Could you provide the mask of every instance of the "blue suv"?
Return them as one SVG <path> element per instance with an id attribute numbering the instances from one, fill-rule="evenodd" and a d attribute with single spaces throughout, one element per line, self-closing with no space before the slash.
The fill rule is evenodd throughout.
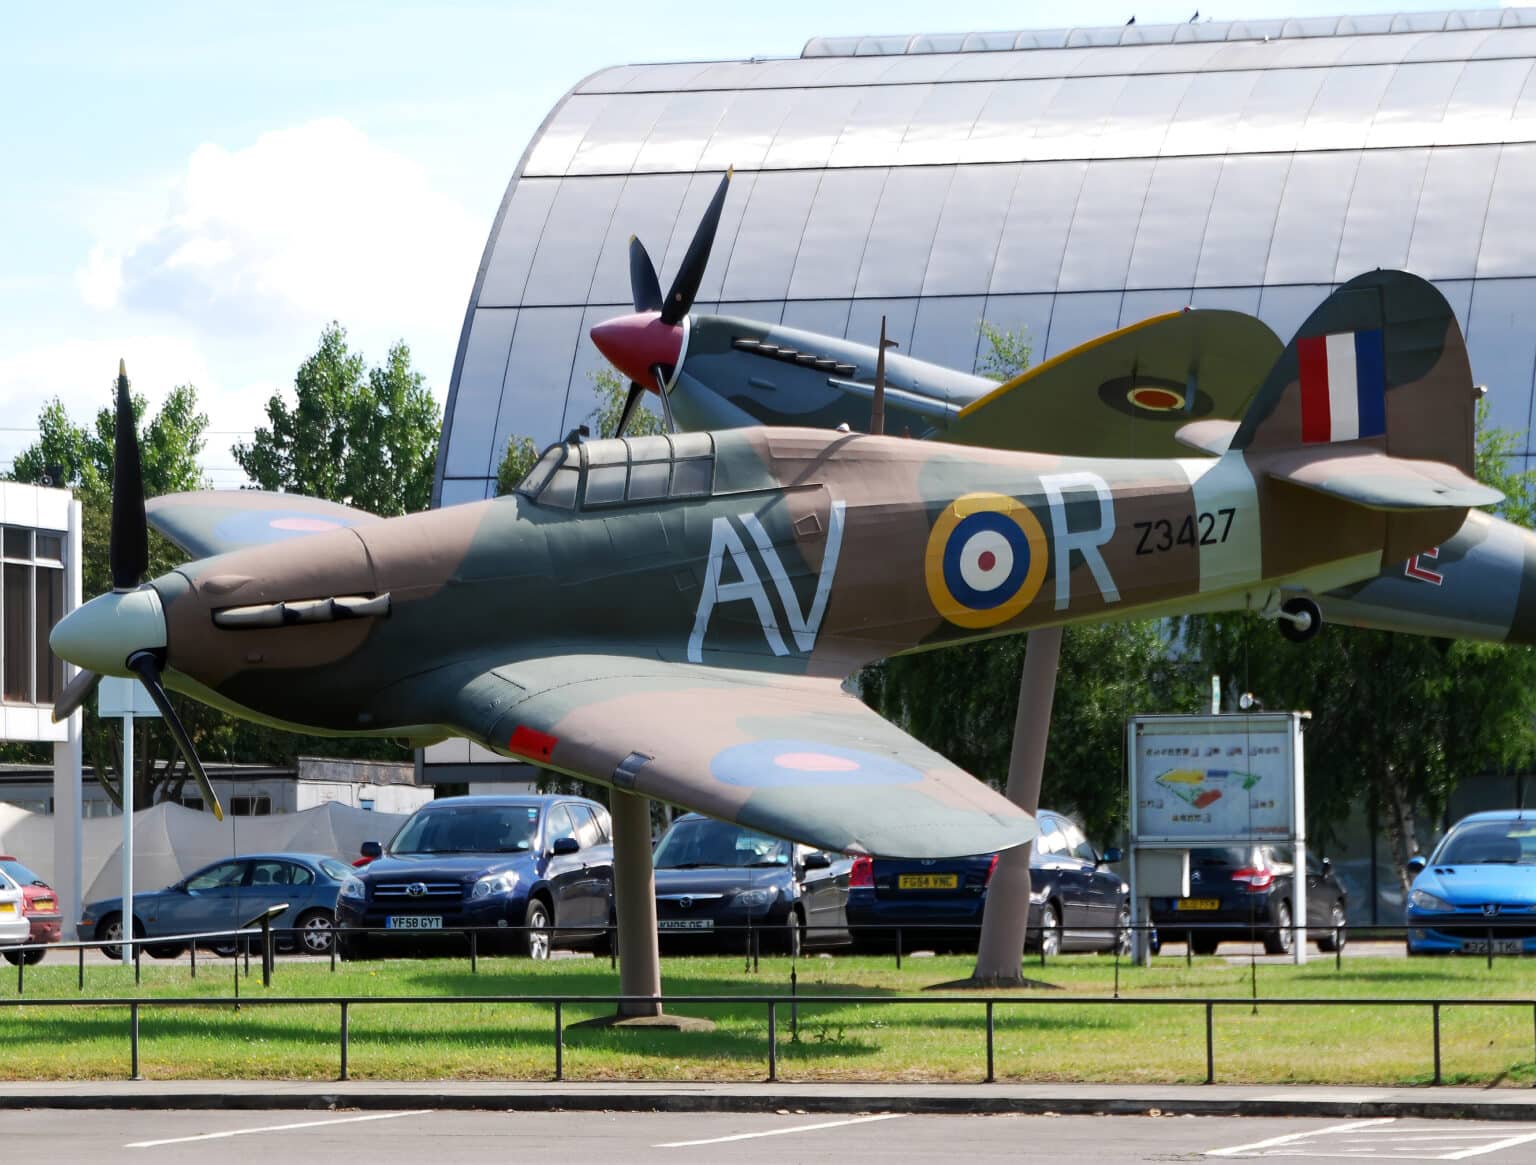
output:
<path id="1" fill-rule="evenodd" d="M 613 864 L 610 818 L 598 802 L 571 796 L 489 796 L 446 797 L 425 805 L 408 819 L 386 848 L 367 842 L 363 851 L 375 859 L 344 882 L 337 897 L 336 918 L 343 955 L 356 958 L 408 937 L 419 941 L 454 932 L 454 941 L 467 944 L 464 928 L 479 928 L 478 949 L 503 949 L 547 959 L 553 945 L 604 945 L 613 915 Z"/>

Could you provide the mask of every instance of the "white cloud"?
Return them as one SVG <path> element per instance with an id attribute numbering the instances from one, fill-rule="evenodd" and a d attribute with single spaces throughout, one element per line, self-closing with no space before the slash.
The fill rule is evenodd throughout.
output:
<path id="1" fill-rule="evenodd" d="M 421 337 L 432 348 L 441 344 L 437 331 L 456 335 L 487 229 L 450 198 L 433 189 L 421 165 L 372 143 L 364 133 L 342 119 L 326 119 L 263 134 L 247 147 L 233 150 L 212 143 L 197 147 L 173 185 L 162 216 L 131 238 L 104 239 L 76 276 L 83 299 L 93 306 L 169 314 L 192 326 L 225 335 L 303 329 L 313 336 L 325 322 L 336 318 L 359 336 Z"/>

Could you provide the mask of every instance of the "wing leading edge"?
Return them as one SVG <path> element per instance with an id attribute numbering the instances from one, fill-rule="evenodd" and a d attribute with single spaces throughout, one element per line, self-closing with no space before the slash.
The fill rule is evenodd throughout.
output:
<path id="1" fill-rule="evenodd" d="M 1037 833 L 1033 817 L 875 713 L 832 681 L 777 676 L 611 656 L 561 656 L 494 667 L 467 683 L 455 697 L 457 727 L 505 754 L 828 850 L 916 858 L 985 853 L 1024 844 Z"/>

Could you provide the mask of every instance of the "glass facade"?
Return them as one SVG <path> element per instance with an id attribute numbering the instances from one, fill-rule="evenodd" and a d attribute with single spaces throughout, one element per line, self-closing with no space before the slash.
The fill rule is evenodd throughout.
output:
<path id="1" fill-rule="evenodd" d="M 623 66 L 581 82 L 549 118 L 510 185 L 483 261 L 452 382 L 437 488 L 444 504 L 488 496 L 509 434 L 548 444 L 588 418 L 593 402 L 590 373 L 605 366 L 586 333 L 596 320 L 630 310 L 627 249 L 631 232 L 645 241 L 666 287 L 723 169 L 737 169 L 696 307 L 873 340 L 882 314 L 908 354 L 968 368 L 976 361 L 979 323 L 1029 328 L 1037 361 L 1144 315 L 1192 304 L 1253 310 L 1286 338 L 1331 287 L 1370 267 L 1403 265 L 1437 282 L 1457 309 L 1498 424 L 1528 429 L 1536 358 L 1521 309 L 1536 278 L 1536 236 L 1526 221 L 1536 198 L 1536 12 L 1515 10 L 813 41 L 798 60 Z"/>

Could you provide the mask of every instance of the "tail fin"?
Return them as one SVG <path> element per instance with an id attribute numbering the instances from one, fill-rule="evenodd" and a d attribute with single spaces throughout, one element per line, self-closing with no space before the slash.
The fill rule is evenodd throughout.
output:
<path id="1" fill-rule="evenodd" d="M 1459 324 L 1444 297 L 1427 281 L 1400 270 L 1375 270 L 1347 282 L 1313 311 L 1273 366 L 1232 442 L 1232 449 L 1258 451 L 1356 441 L 1392 457 L 1444 463 L 1469 475 L 1473 472 L 1476 393 Z"/>

